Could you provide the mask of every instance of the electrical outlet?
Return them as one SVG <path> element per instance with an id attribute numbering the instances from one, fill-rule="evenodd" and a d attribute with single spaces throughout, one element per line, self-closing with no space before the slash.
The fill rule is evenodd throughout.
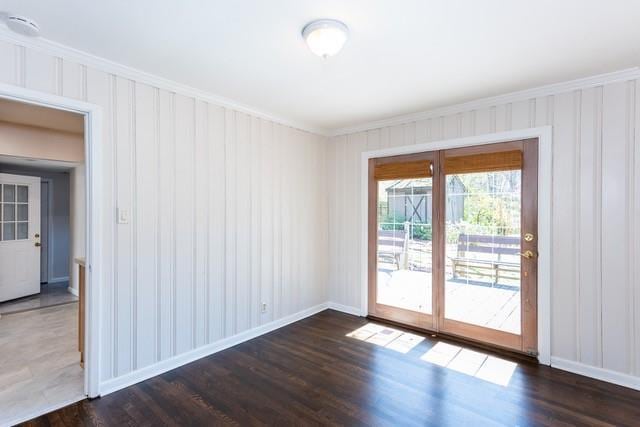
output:
<path id="1" fill-rule="evenodd" d="M 267 303 L 265 303 L 263 302 L 261 307 L 261 311 L 262 313 L 266 313 L 267 311 Z"/>

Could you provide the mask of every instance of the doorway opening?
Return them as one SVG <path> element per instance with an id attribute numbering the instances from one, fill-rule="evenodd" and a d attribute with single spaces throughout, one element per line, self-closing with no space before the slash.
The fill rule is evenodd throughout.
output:
<path id="1" fill-rule="evenodd" d="M 0 344 L 4 350 L 0 354 L 0 407 L 4 408 L 0 416 L 0 424 L 12 424 L 55 407 L 85 398 L 87 394 L 83 356 L 85 349 L 83 332 L 85 317 L 81 311 L 85 297 L 79 263 L 83 263 L 86 251 L 85 117 L 81 114 L 0 98 L 0 331 Z"/>
<path id="2" fill-rule="evenodd" d="M 368 208 L 368 315 L 401 323 L 422 329 L 444 333 L 536 356 L 538 352 L 537 256 L 538 248 L 538 138 L 369 159 Z"/>

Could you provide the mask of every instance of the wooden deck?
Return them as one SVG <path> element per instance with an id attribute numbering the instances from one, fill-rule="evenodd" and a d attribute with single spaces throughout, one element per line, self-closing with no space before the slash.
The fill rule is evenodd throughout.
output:
<path id="1" fill-rule="evenodd" d="M 493 287 L 489 284 L 467 283 L 451 280 L 446 282 L 445 289 L 445 311 L 447 318 L 518 334 L 520 333 L 520 292 L 511 288 Z M 425 272 L 401 270 L 390 273 L 379 273 L 379 291 L 378 302 L 415 311 L 431 313 L 432 307 L 432 297 L 431 274 Z"/>

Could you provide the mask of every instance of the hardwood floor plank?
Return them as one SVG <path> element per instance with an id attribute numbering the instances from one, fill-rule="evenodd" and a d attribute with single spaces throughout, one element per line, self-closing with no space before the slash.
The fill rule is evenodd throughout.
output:
<path id="1" fill-rule="evenodd" d="M 635 425 L 640 418 L 640 392 L 591 379 L 485 350 L 387 325 L 380 329 L 396 337 L 419 336 L 424 340 L 411 339 L 412 347 L 375 345 L 346 335 L 372 322 L 362 318 L 329 310 L 99 399 L 82 401 L 24 424 L 29 426 L 216 425 L 394 425 L 463 425 L 486 426 L 513 425 L 588 425 L 592 426 Z M 443 362 L 444 349 L 451 349 L 455 361 Z M 495 371 L 504 382 L 493 383 L 487 374 Z M 495 367 L 505 366 L 510 376 L 504 385 L 505 374 Z M 494 368 L 480 372 L 489 360 Z M 363 334 L 366 340 L 374 338 L 372 334 Z"/>

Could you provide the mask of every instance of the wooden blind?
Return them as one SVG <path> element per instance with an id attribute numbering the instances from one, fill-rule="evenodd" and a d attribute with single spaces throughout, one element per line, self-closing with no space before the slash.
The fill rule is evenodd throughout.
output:
<path id="1" fill-rule="evenodd" d="M 432 176 L 431 164 L 431 160 L 419 160 L 413 161 L 389 163 L 375 165 L 374 172 L 374 179 L 377 180 L 405 179 L 416 178 L 424 178 Z"/>
<path id="2" fill-rule="evenodd" d="M 508 151 L 468 155 L 463 156 L 449 157 L 445 158 L 444 167 L 445 174 L 473 173 L 480 172 L 488 172 L 522 169 L 522 152 L 519 150 Z"/>

